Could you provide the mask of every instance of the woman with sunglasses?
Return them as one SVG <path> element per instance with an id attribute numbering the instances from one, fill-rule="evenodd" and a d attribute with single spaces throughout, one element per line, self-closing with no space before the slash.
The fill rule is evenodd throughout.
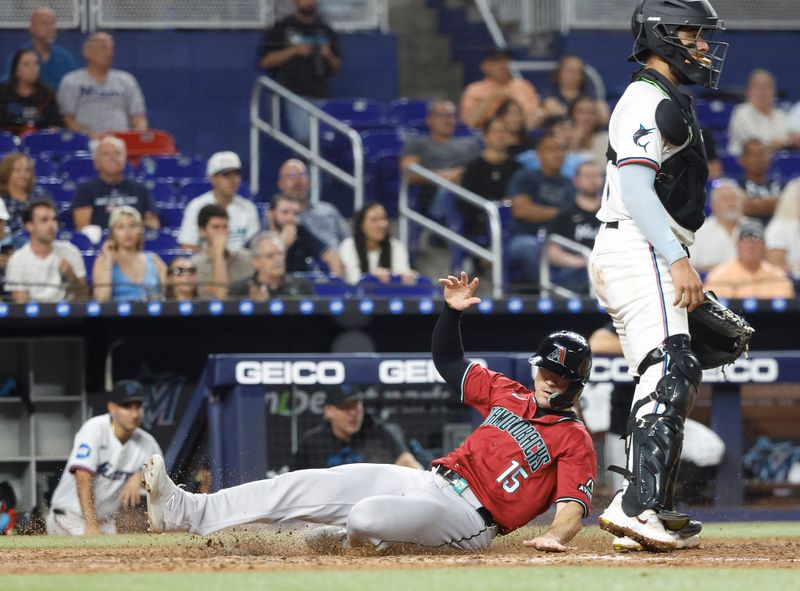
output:
<path id="1" fill-rule="evenodd" d="M 198 295 L 196 274 L 197 270 L 190 259 L 185 257 L 177 257 L 171 261 L 168 268 L 166 298 L 169 300 L 184 301 L 197 299 Z"/>

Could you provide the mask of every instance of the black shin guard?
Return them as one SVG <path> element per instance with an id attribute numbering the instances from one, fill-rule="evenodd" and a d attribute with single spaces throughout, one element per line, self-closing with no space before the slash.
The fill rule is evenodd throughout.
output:
<path id="1" fill-rule="evenodd" d="M 671 495 L 683 440 L 683 424 L 693 405 L 702 374 L 699 362 L 690 347 L 688 335 L 677 335 L 667 339 L 663 352 L 667 359 L 667 372 L 656 385 L 656 391 L 647 398 L 634 405 L 629 423 L 629 456 L 632 460 L 632 467 L 629 475 L 629 484 L 622 498 L 622 510 L 631 517 L 647 509 L 654 509 L 670 529 L 679 530 L 688 523 L 688 516 L 673 513 Z M 654 400 L 659 403 L 659 410 L 636 419 L 638 408 Z"/>

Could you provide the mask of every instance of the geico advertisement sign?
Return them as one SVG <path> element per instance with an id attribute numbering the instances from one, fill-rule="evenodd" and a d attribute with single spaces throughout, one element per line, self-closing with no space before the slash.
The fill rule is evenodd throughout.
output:
<path id="1" fill-rule="evenodd" d="M 340 361 L 243 361 L 236 364 L 235 371 L 236 383 L 244 385 L 281 385 L 286 384 L 309 385 L 317 384 L 326 385 L 334 385 L 343 383 L 345 379 L 345 365 Z"/>
<path id="2" fill-rule="evenodd" d="M 754 358 L 750 359 L 739 359 L 735 363 L 724 368 L 719 368 L 703 371 L 703 382 L 710 383 L 726 382 L 735 383 L 769 383 L 777 381 L 779 376 L 779 365 L 777 360 L 772 358 Z M 596 357 L 593 362 L 590 381 L 596 383 L 609 381 L 614 382 L 629 382 L 633 379 L 628 373 L 628 366 L 624 358 Z"/>
<path id="3" fill-rule="evenodd" d="M 247 385 L 287 385 L 291 384 L 302 385 L 333 385 L 345 383 L 345 364 L 339 361 L 242 361 L 235 365 L 235 379 L 238 384 Z M 384 384 L 423 384 L 444 382 L 431 359 L 399 359 L 380 361 L 378 365 L 378 382 Z M 474 359 L 473 361 L 485 367 L 487 363 L 482 359 Z"/>

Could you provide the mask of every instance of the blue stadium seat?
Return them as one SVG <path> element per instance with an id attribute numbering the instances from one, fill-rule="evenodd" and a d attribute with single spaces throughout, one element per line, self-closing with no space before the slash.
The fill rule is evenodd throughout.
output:
<path id="1" fill-rule="evenodd" d="M 159 210 L 159 215 L 162 227 L 165 228 L 176 229 L 180 227 L 183 217 L 183 211 L 184 209 L 182 204 L 162 204 Z"/>
<path id="2" fill-rule="evenodd" d="M 315 291 L 317 296 L 326 297 L 339 297 L 344 298 L 353 296 L 355 291 L 353 287 L 344 282 L 341 278 L 324 273 L 316 272 L 310 273 L 295 273 L 294 276 L 305 278 L 311 281 L 314 285 Z"/>
<path id="3" fill-rule="evenodd" d="M 66 156 L 58 166 L 57 171 L 58 175 L 64 178 L 78 179 L 97 176 L 92 157 L 86 154 L 84 155 L 78 155 Z"/>
<path id="4" fill-rule="evenodd" d="M 358 290 L 366 297 L 434 297 L 438 290 L 430 278 L 422 276 L 418 276 L 416 282 L 412 285 L 406 285 L 402 283 L 399 276 L 393 276 L 389 284 L 382 283 L 375 277 L 371 275 L 364 275 L 357 285 Z"/>
<path id="5" fill-rule="evenodd" d="M 150 190 L 154 200 L 160 203 L 174 203 L 176 200 L 176 195 L 175 190 L 172 184 L 156 179 L 146 179 L 143 184 Z"/>
<path id="6" fill-rule="evenodd" d="M 48 178 L 55 175 L 55 166 L 50 157 L 44 154 L 40 154 L 34 161 L 34 167 L 36 176 L 40 178 Z"/>
<path id="7" fill-rule="evenodd" d="M 173 235 L 167 231 L 161 230 L 148 230 L 145 234 L 145 240 L 144 249 L 150 251 L 158 251 L 174 250 L 179 248 L 179 244 Z"/>
<path id="8" fill-rule="evenodd" d="M 698 99 L 695 104 L 698 119 L 702 127 L 713 129 L 727 129 L 731 115 L 736 103 L 716 99 L 712 100 Z"/>
<path id="9" fill-rule="evenodd" d="M 401 153 L 403 142 L 395 130 L 387 130 L 385 131 L 372 131 L 361 134 L 364 151 L 365 159 L 372 162 L 376 161 L 379 154 L 388 152 Z"/>
<path id="10" fill-rule="evenodd" d="M 773 162 L 772 169 L 773 171 L 777 171 L 783 181 L 786 182 L 800 175 L 800 154 L 794 153 L 783 153 L 785 154 L 778 155 Z"/>
<path id="11" fill-rule="evenodd" d="M 85 251 L 80 251 L 86 268 L 86 278 L 87 282 L 91 282 L 92 278 L 93 269 L 94 263 L 98 253 L 94 250 L 89 250 Z"/>
<path id="12" fill-rule="evenodd" d="M 743 174 L 743 170 L 738 161 L 738 157 L 734 156 L 722 156 L 721 160 L 725 177 L 728 177 L 736 179 L 740 178 Z"/>
<path id="13" fill-rule="evenodd" d="M 194 179 L 190 180 L 187 180 L 181 183 L 179 187 L 179 200 L 183 202 L 187 202 L 211 190 L 211 183 L 207 180 Z"/>
<path id="14" fill-rule="evenodd" d="M 77 187 L 76 181 L 68 180 L 64 181 L 56 178 L 50 178 L 42 182 L 38 183 L 37 187 L 46 192 L 57 205 L 64 205 L 71 206 Z"/>
<path id="15" fill-rule="evenodd" d="M 356 98 L 358 99 L 341 99 L 322 101 L 318 102 L 318 107 L 332 116 L 357 129 L 365 129 L 387 126 L 387 121 L 383 113 L 383 105 L 378 101 L 370 99 Z"/>
<path id="16" fill-rule="evenodd" d="M 179 182 L 185 179 L 202 179 L 206 177 L 206 160 L 200 157 L 176 156 L 153 156 L 151 157 L 145 157 L 140 160 L 138 167 L 138 173 L 146 178 L 153 178 L 170 179 Z"/>
<path id="17" fill-rule="evenodd" d="M 19 141 L 17 137 L 13 134 L 7 131 L 0 131 L 0 154 L 12 152 L 17 150 L 19 145 Z"/>
<path id="18" fill-rule="evenodd" d="M 401 98 L 390 102 L 388 113 L 388 117 L 391 124 L 402 127 L 417 127 L 421 124 L 424 125 L 424 121 L 427 115 L 427 105 L 429 101 L 424 99 L 413 99 Z"/>
<path id="19" fill-rule="evenodd" d="M 37 131 L 27 135 L 22 140 L 21 145 L 24 150 L 31 155 L 34 156 L 45 152 L 55 156 L 61 156 L 89 150 L 90 137 L 86 135 L 78 132 L 68 131 L 49 131 Z"/>
<path id="20" fill-rule="evenodd" d="M 59 239 L 68 241 L 81 251 L 90 251 L 96 247 L 87 236 L 80 232 L 65 231 L 59 235 Z"/>

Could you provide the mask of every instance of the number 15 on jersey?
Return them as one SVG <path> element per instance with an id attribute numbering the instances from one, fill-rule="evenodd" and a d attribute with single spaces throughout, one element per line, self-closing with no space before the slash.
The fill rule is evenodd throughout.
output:
<path id="1" fill-rule="evenodd" d="M 497 477 L 496 482 L 501 483 L 504 490 L 509 493 L 514 493 L 520 485 L 519 477 L 527 479 L 529 475 L 520 465 L 518 461 L 513 460 L 508 468 L 501 474 Z"/>

